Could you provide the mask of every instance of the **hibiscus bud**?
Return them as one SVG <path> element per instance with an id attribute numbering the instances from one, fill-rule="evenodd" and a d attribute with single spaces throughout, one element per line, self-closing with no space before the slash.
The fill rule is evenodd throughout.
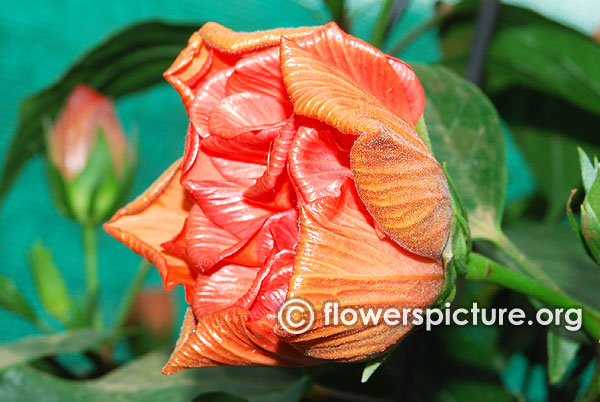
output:
<path id="1" fill-rule="evenodd" d="M 334 361 L 355 361 L 373 358 L 389 351 L 411 330 L 412 324 L 361 323 L 351 326 L 326 323 L 322 311 L 329 301 L 364 310 L 425 308 L 436 301 L 444 285 L 444 254 L 453 216 L 448 186 L 443 170 L 414 128 L 424 111 L 424 91 L 410 66 L 343 32 L 335 23 L 313 28 L 290 28 L 239 34 L 215 23 L 205 24 L 164 75 L 181 96 L 190 119 L 183 158 L 172 165 L 143 195 L 117 212 L 104 227 L 107 232 L 155 264 L 167 289 L 183 284 L 189 306 L 177 346 L 163 372 L 167 374 L 189 367 L 220 365 L 311 365 Z M 290 330 L 277 319 L 283 307 L 297 300 L 315 310 L 314 322 L 302 333 Z"/>
<path id="2" fill-rule="evenodd" d="M 600 265 L 600 166 L 597 156 L 593 160 L 579 147 L 579 154 L 583 186 L 585 192 L 585 196 L 580 207 L 580 221 L 579 223 L 571 211 L 571 202 L 577 190 L 573 190 L 567 204 L 567 212 L 573 228 L 580 240 L 584 244 L 586 251 Z"/>
<path id="3" fill-rule="evenodd" d="M 123 200 L 129 190 L 135 164 L 135 159 L 119 124 L 111 101 L 87 85 L 80 84 L 74 88 L 57 120 L 49 132 L 47 139 L 48 172 L 55 200 L 61 212 L 83 223 L 99 223 L 106 219 Z"/>

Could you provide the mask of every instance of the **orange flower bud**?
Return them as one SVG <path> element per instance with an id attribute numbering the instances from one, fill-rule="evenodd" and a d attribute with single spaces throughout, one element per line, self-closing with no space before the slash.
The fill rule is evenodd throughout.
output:
<path id="1" fill-rule="evenodd" d="M 167 289 L 183 284 L 190 305 L 176 349 L 163 372 L 169 374 L 187 367 L 219 365 L 312 365 L 330 361 L 353 361 L 369 359 L 387 352 L 413 327 L 409 324 L 392 327 L 384 324 L 328 325 L 320 312 L 328 300 L 356 308 L 426 308 L 440 295 L 445 276 L 441 257 L 448 238 L 452 216 L 448 186 L 441 167 L 414 129 L 424 110 L 424 92 L 414 72 L 406 64 L 341 31 L 334 23 L 321 27 L 287 29 L 239 34 L 214 23 L 207 23 L 193 38 L 165 75 L 182 97 L 190 120 L 183 160 L 175 162 L 147 192 L 121 210 L 104 226 L 107 232 L 156 265 Z M 287 301 L 300 299 L 316 310 L 313 325 L 302 334 L 287 330 L 276 318 Z"/>

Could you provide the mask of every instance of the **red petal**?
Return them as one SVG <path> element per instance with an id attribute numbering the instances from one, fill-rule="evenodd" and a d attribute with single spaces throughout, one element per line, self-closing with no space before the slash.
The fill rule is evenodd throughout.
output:
<path id="1" fill-rule="evenodd" d="M 196 180 L 200 179 L 205 180 L 222 180 L 223 176 L 219 172 L 212 163 L 209 157 L 201 148 L 201 142 L 198 133 L 190 123 L 186 139 L 186 144 L 184 156 L 182 164 L 182 170 L 180 182 L 184 187 L 187 180 Z"/>
<path id="2" fill-rule="evenodd" d="M 177 161 L 143 194 L 125 207 L 120 209 L 103 227 L 111 235 L 155 265 L 161 275 L 166 289 L 170 290 L 177 284 L 182 284 L 188 287 L 193 286 L 195 275 L 186 262 L 168 253 L 163 252 L 161 245 L 174 237 L 178 234 L 188 215 L 191 204 L 187 199 L 185 190 L 179 183 L 180 166 L 181 162 Z"/>
<path id="3" fill-rule="evenodd" d="M 210 157 L 210 162 L 217 170 L 223 178 L 232 183 L 238 184 L 247 187 L 253 184 L 265 171 L 265 166 L 259 163 L 252 163 L 241 160 L 235 160 L 213 156 L 214 157 Z M 205 177 L 199 177 L 202 181 Z"/>
<path id="4" fill-rule="evenodd" d="M 213 222 L 228 231 L 239 239 L 247 239 L 254 235 L 262 225 L 267 218 L 273 213 L 270 209 L 263 208 L 250 203 L 243 197 L 244 187 L 232 183 L 221 181 L 188 181 L 187 187 L 208 218 Z"/>
<path id="5" fill-rule="evenodd" d="M 268 161 L 268 156 L 272 140 L 278 135 L 281 128 L 277 127 L 262 130 L 258 132 L 245 132 L 231 139 L 223 139 L 222 137 L 212 136 L 202 139 L 202 148 L 212 155 L 227 159 L 238 160 L 250 163 L 259 164 L 266 166 Z"/>
<path id="6" fill-rule="evenodd" d="M 289 173 L 294 183 L 305 202 L 311 202 L 323 197 L 339 195 L 339 188 L 352 174 L 349 164 L 349 157 L 347 152 L 341 152 L 334 141 L 330 131 L 323 127 L 318 130 L 307 127 L 301 127 L 294 138 L 289 157 Z"/>
<path id="7" fill-rule="evenodd" d="M 288 283 L 292 274 L 292 267 L 294 262 L 295 252 L 287 249 L 273 255 L 265 264 L 268 270 L 268 274 L 261 283 L 259 291 L 254 300 L 250 309 L 250 320 L 256 320 L 270 313 L 276 312 L 285 300 L 288 289 Z"/>
<path id="8" fill-rule="evenodd" d="M 257 245 L 256 250 L 259 263 L 263 264 L 272 253 L 284 250 L 295 250 L 298 240 L 298 212 L 296 208 L 275 214 L 268 218 L 259 232 L 257 236 Z"/>
<path id="9" fill-rule="evenodd" d="M 387 56 L 389 63 L 395 71 L 403 86 L 404 90 L 409 106 L 413 122 L 415 123 L 419 120 L 423 113 L 425 105 L 425 95 L 424 90 L 413 70 L 405 63 L 391 56 Z"/>
<path id="10" fill-rule="evenodd" d="M 200 319 L 204 316 L 210 314 L 215 313 L 230 307 L 239 299 L 246 294 L 253 283 L 258 272 L 258 267 L 249 267 L 238 265 L 225 265 L 209 275 L 198 275 L 194 289 L 193 304 L 193 310 L 196 318 Z"/>
<path id="11" fill-rule="evenodd" d="M 226 97 L 226 86 L 228 78 L 233 74 L 235 68 L 228 68 L 214 74 L 209 78 L 196 90 L 194 100 L 190 105 L 188 111 L 190 120 L 202 138 L 209 136 L 209 131 L 208 124 L 210 112 Z"/>
<path id="12" fill-rule="evenodd" d="M 194 205 L 191 209 L 190 214 L 185 227 L 185 234 L 186 254 L 188 262 L 200 272 L 204 272 L 208 270 L 219 261 L 239 250 L 243 246 L 237 238 L 226 230 L 218 226 L 208 219 L 199 205 Z"/>
<path id="13" fill-rule="evenodd" d="M 283 103 L 288 103 L 289 99 L 283 83 L 280 68 L 279 47 L 274 47 L 241 59 L 235 66 L 235 71 L 227 81 L 227 95 L 246 92 L 251 92 L 266 95 L 275 99 Z"/>
<path id="14" fill-rule="evenodd" d="M 287 121 L 273 141 L 271 150 L 268 155 L 268 163 L 267 168 L 261 177 L 257 179 L 256 183 L 245 192 L 245 196 L 250 199 L 263 200 L 265 196 L 275 196 L 275 188 L 281 176 L 286 170 L 289 149 L 296 133 L 297 128 L 293 117 L 287 120 Z"/>
<path id="15" fill-rule="evenodd" d="M 259 130 L 275 126 L 283 125 L 284 122 L 290 114 L 290 109 L 272 97 L 255 93 L 246 92 L 232 95 L 222 100 L 211 112 L 209 118 L 209 130 L 210 134 L 229 139 L 248 131 Z"/>

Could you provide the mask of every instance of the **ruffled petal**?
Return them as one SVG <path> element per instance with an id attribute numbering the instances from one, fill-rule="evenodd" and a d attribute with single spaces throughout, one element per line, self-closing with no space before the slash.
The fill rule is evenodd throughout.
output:
<path id="1" fill-rule="evenodd" d="M 233 74 L 235 68 L 227 68 L 214 74 L 201 84 L 195 92 L 194 100 L 190 104 L 188 110 L 188 114 L 191 122 L 198 132 L 199 136 L 204 138 L 209 136 L 209 119 L 210 113 L 221 101 L 227 97 L 226 92 L 226 86 L 228 78 Z"/>
<path id="2" fill-rule="evenodd" d="M 161 245 L 176 236 L 184 224 L 192 204 L 186 197 L 185 189 L 179 183 L 181 161 L 177 161 L 144 193 L 135 200 L 120 210 L 103 226 L 105 231 L 155 265 L 163 280 L 166 289 L 170 290 L 177 284 L 182 284 L 187 287 L 194 286 L 195 274 L 184 260 L 163 251 Z"/>
<path id="3" fill-rule="evenodd" d="M 406 96 L 411 114 L 413 122 L 417 122 L 421 117 L 424 111 L 425 105 L 425 95 L 424 90 L 412 68 L 407 64 L 396 58 L 391 56 L 387 56 L 389 62 L 392 67 L 398 76 L 403 86 L 404 92 Z"/>
<path id="4" fill-rule="evenodd" d="M 285 84 L 297 114 L 315 118 L 336 128 L 346 134 L 359 135 L 351 150 L 351 166 L 359 194 L 369 212 L 388 236 L 404 248 L 420 255 L 440 258 L 449 233 L 452 215 L 448 186 L 442 168 L 429 151 L 413 127 L 402 118 L 407 113 L 397 114 L 386 107 L 380 96 L 367 90 L 369 86 L 358 81 L 357 73 L 352 71 L 343 55 L 333 62 L 302 48 L 284 38 L 282 42 L 282 70 Z M 328 45 L 333 49 L 342 48 L 331 53 L 345 52 L 348 45 L 351 52 L 357 52 L 357 60 L 363 57 L 377 67 L 392 69 L 385 56 L 360 46 L 347 44 L 345 36 L 331 35 Z M 393 70 L 393 82 L 399 82 Z M 318 42 L 320 37 L 315 37 L 314 41 Z"/>
<path id="5" fill-rule="evenodd" d="M 250 238 L 258 231 L 265 221 L 274 211 L 248 202 L 243 195 L 245 187 L 224 181 L 189 181 L 186 186 L 198 204 L 202 209 L 204 213 L 210 220 L 241 240 Z"/>
<path id="6" fill-rule="evenodd" d="M 279 47 L 277 46 L 243 58 L 235 65 L 235 70 L 228 80 L 226 88 L 227 95 L 248 92 L 263 94 L 277 100 L 282 103 L 288 103 L 289 99 L 283 83 L 280 66 Z"/>
<path id="7" fill-rule="evenodd" d="M 234 31 L 214 22 L 208 22 L 201 27 L 200 34 L 208 45 L 221 51 L 227 53 L 235 53 L 246 52 L 271 46 L 278 45 L 281 37 L 284 35 L 288 38 L 298 38 L 306 35 L 318 28 L 309 27 L 287 28 L 282 28 L 264 31 L 248 32 L 238 32 Z"/>
<path id="8" fill-rule="evenodd" d="M 266 169 L 260 178 L 250 187 L 245 191 L 245 196 L 250 199 L 265 201 L 265 199 L 273 198 L 276 194 L 275 189 L 278 183 L 281 183 L 281 179 L 286 179 L 282 175 L 286 172 L 289 150 L 297 130 L 294 118 L 288 119 L 275 138 L 271 146 L 270 152 L 268 154 L 268 164 Z"/>
<path id="9" fill-rule="evenodd" d="M 236 160 L 267 166 L 269 152 L 273 139 L 278 135 L 281 129 L 280 127 L 272 127 L 256 132 L 245 132 L 231 139 L 226 139 L 216 136 L 212 136 L 202 139 L 201 144 L 203 149 L 212 155 L 226 159 Z"/>
<path id="10" fill-rule="evenodd" d="M 341 325 L 324 325 L 322 307 L 326 301 L 337 300 L 342 307 L 365 308 L 383 308 L 391 306 L 398 308 L 423 308 L 431 304 L 437 297 L 442 288 L 444 275 L 441 263 L 432 259 L 421 257 L 406 251 L 388 239 L 380 240 L 375 232 L 372 221 L 357 195 L 352 183 L 348 181 L 343 185 L 339 196 L 323 198 L 300 207 L 300 237 L 287 298 L 302 298 L 309 301 L 314 306 L 317 318 L 314 326 L 308 333 L 294 336 L 286 333 L 281 327 L 277 329 L 278 335 L 310 356 L 338 360 L 354 360 L 383 353 L 395 344 L 406 333 L 407 328 L 402 326 L 390 327 L 381 322 L 377 325 L 358 325 L 351 328 Z M 345 346 L 353 343 L 360 344 L 360 348 Z"/>
<path id="11" fill-rule="evenodd" d="M 195 317 L 199 319 L 209 314 L 215 313 L 230 307 L 247 292 L 254 281 L 258 271 L 258 267 L 250 267 L 238 265 L 227 265 L 219 268 L 216 272 L 206 275 L 198 275 L 195 286 L 192 305 Z"/>
<path id="12" fill-rule="evenodd" d="M 302 126 L 297 132 L 289 152 L 289 173 L 303 201 L 307 203 L 323 197 L 339 195 L 339 189 L 346 180 L 352 176 L 349 159 L 348 152 L 341 152 L 328 129 L 324 127 L 318 129 Z"/>
<path id="13" fill-rule="evenodd" d="M 210 157 L 201 149 L 201 141 L 198 133 L 190 123 L 187 134 L 185 150 L 181 170 L 180 183 L 185 187 L 187 181 L 192 180 L 222 180 L 224 177 L 213 164 Z"/>
<path id="14" fill-rule="evenodd" d="M 256 93 L 246 92 L 231 95 L 224 99 L 211 111 L 208 122 L 210 135 L 214 135 L 226 139 L 230 139 L 245 132 L 264 129 L 275 126 L 282 126 L 291 113 L 291 107 L 284 104 L 271 97 Z"/>
<path id="15" fill-rule="evenodd" d="M 356 86 L 371 96 L 402 119 L 414 125 L 410 111 L 410 107 L 402 83 L 398 78 L 397 74 L 390 64 L 386 55 L 374 47 L 359 39 L 344 33 L 335 23 L 331 23 L 305 37 L 295 40 L 294 43 L 312 54 L 316 58 L 332 66 L 339 77 L 331 83 L 332 87 L 341 80 L 349 81 Z M 286 57 L 282 54 L 282 65 L 284 77 L 290 74 L 290 68 L 285 69 Z M 284 37 L 282 41 L 282 49 L 286 48 L 290 38 Z M 314 65 L 315 74 L 322 74 L 326 71 Z M 291 70 L 297 70 L 297 74 L 307 78 L 301 71 L 304 68 L 296 69 L 291 66 Z M 304 84 L 310 89 L 310 84 Z"/>
<path id="16" fill-rule="evenodd" d="M 257 243 L 256 248 L 257 258 L 260 264 L 264 264 L 267 259 L 272 253 L 276 253 L 283 250 L 295 250 L 298 240 L 299 233 L 298 230 L 298 212 L 296 208 L 274 214 L 268 218 L 257 235 Z"/>

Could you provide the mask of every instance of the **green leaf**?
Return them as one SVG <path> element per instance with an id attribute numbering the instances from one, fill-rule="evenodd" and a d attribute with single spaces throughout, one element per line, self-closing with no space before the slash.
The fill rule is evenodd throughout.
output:
<path id="1" fill-rule="evenodd" d="M 193 402 L 247 402 L 247 399 L 236 396 L 223 392 L 215 392 L 213 393 L 209 393 L 203 394 L 193 399 Z"/>
<path id="2" fill-rule="evenodd" d="M 547 334 L 548 371 L 548 379 L 551 385 L 557 384 L 563 380 L 567 373 L 581 345 L 576 341 L 560 334 L 554 330 L 549 330 Z"/>
<path id="3" fill-rule="evenodd" d="M 597 67 L 600 63 L 600 46 L 590 37 L 524 8 L 502 3 L 495 33 L 490 42 L 486 64 L 484 88 L 491 93 L 499 92 L 511 86 L 520 86 L 551 95 L 561 97 L 578 106 L 593 113 L 600 114 L 600 71 Z M 461 7 L 463 11 L 443 27 L 442 47 L 444 55 L 444 62 L 460 73 L 464 72 L 470 50 L 476 17 L 477 7 L 473 5 L 467 7 Z"/>
<path id="4" fill-rule="evenodd" d="M 47 312 L 58 319 L 67 327 L 72 319 L 72 302 L 62 275 L 55 264 L 50 250 L 43 245 L 41 241 L 37 241 L 32 247 L 29 252 L 29 258 L 31 271 L 35 282 L 39 298 Z"/>
<path id="5" fill-rule="evenodd" d="M 42 122 L 54 119 L 71 91 L 78 83 L 87 83 L 106 95 L 115 98 L 134 92 L 142 90 L 162 81 L 162 74 L 170 65 L 185 45 L 192 32 L 198 28 L 201 24 L 185 25 L 174 25 L 155 21 L 141 23 L 127 28 L 104 41 L 73 65 L 65 75 L 49 87 L 27 98 L 21 103 L 19 125 L 7 152 L 0 180 L 0 199 L 4 196 L 16 178 L 19 171 L 32 156 L 44 151 L 44 126 Z"/>
<path id="6" fill-rule="evenodd" d="M 110 339 L 111 335 L 107 333 L 103 333 L 88 329 L 83 329 L 50 335 L 29 337 L 20 339 L 12 342 L 0 344 L 0 370 L 5 370 L 10 367 L 49 356 L 66 353 L 74 353 L 89 350 L 97 347 Z M 4 395 L 1 391 L 0 395 Z"/>
<path id="7" fill-rule="evenodd" d="M 28 304 L 20 291 L 12 280 L 6 276 L 0 274 L 0 307 L 20 316 L 27 319 L 32 322 L 36 322 L 37 318 L 32 307 Z"/>
<path id="8" fill-rule="evenodd" d="M 414 69 L 424 87 L 427 99 L 425 114 L 434 154 L 440 163 L 446 163 L 448 171 L 453 180 L 460 197 L 469 216 L 469 224 L 473 238 L 483 238 L 496 237 L 499 230 L 504 207 L 507 176 L 503 134 L 498 116 L 493 106 L 487 98 L 479 89 L 446 68 L 439 66 L 414 65 Z"/>
<path id="9" fill-rule="evenodd" d="M 187 402 L 202 395 L 218 392 L 225 393 L 252 401 L 276 402 L 299 401 L 308 383 L 308 377 L 298 370 L 262 367 L 213 367 L 187 370 L 168 376 L 161 375 L 161 369 L 169 357 L 165 350 L 150 353 L 96 380 L 74 382 L 60 379 L 28 367 L 19 367 L 6 371 L 0 378 L 0 396 L 13 402 L 37 402 L 71 400 L 91 402 L 117 401 L 174 402 Z"/>
<path id="10" fill-rule="evenodd" d="M 535 175 L 541 193 L 548 201 L 548 208 L 546 212 L 546 218 L 550 220 L 557 220 L 564 217 L 564 207 L 571 190 L 579 186 L 580 180 L 577 146 L 582 142 L 559 132 L 534 127 L 518 125 L 511 127 L 516 141 L 519 145 Z M 586 149 L 591 150 L 596 149 L 591 145 L 586 145 Z"/>
<path id="11" fill-rule="evenodd" d="M 518 244 L 523 251 L 538 264 L 546 275 L 565 292 L 570 296 L 596 309 L 600 308 L 600 270 L 588 257 L 566 225 L 550 223 L 549 224 L 524 223 L 506 228 L 506 233 L 513 243 Z"/>

